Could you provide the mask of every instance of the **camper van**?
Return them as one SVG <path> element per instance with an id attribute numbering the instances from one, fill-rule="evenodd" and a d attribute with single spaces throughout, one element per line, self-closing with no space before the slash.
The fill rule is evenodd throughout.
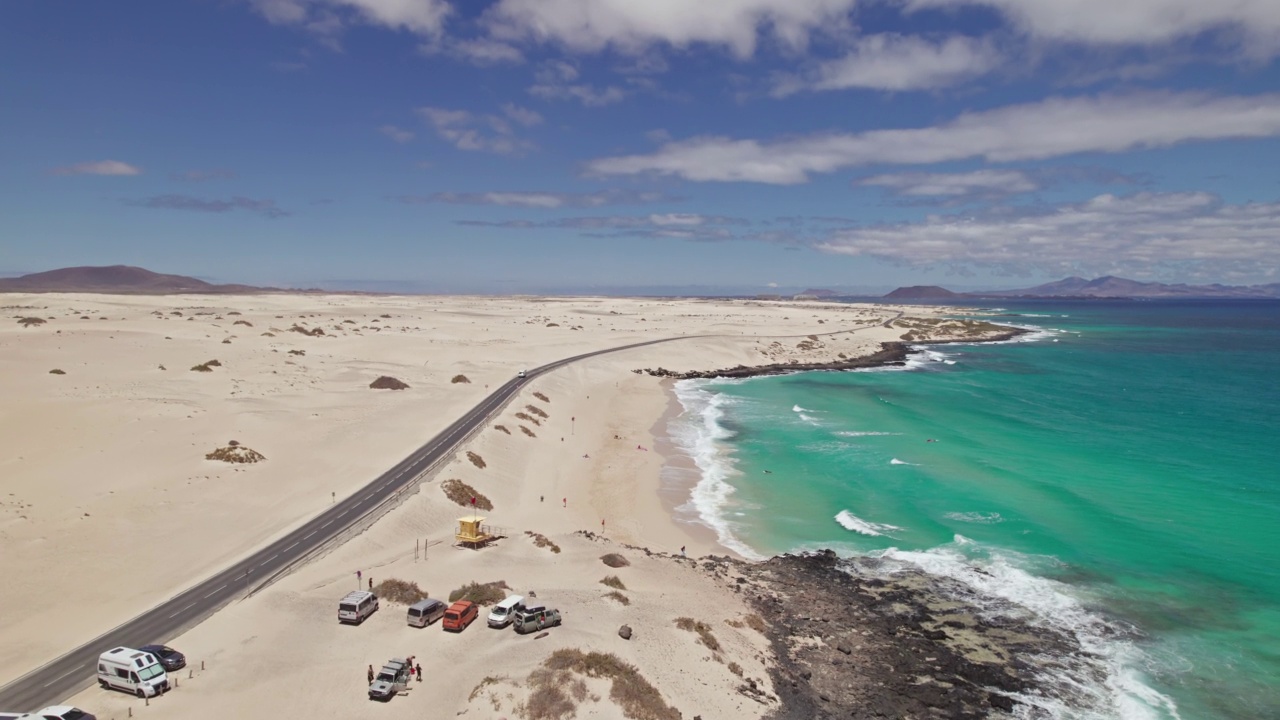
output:
<path id="1" fill-rule="evenodd" d="M 105 689 L 114 688 L 142 697 L 152 697 L 160 694 L 170 689 L 165 671 L 158 659 L 152 654 L 138 650 L 120 647 L 101 653 L 98 663 L 97 677 L 100 686 Z"/>
<path id="2" fill-rule="evenodd" d="M 523 608 L 524 597 L 519 595 L 510 595 L 494 607 L 489 614 L 487 620 L 489 627 L 494 628 L 502 628 L 507 626 L 515 617 L 517 612 Z"/>
<path id="3" fill-rule="evenodd" d="M 340 602 L 338 616 L 340 623 L 360 624 L 370 615 L 378 609 L 378 599 L 373 593 L 365 591 L 353 591 L 345 596 Z"/>
<path id="4" fill-rule="evenodd" d="M 435 599 L 424 599 L 409 607 L 407 613 L 407 624 L 412 627 L 425 627 L 444 616 L 447 607 L 442 601 Z"/>

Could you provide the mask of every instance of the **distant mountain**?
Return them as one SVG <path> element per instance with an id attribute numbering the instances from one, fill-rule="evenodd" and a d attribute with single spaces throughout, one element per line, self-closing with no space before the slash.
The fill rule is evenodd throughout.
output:
<path id="1" fill-rule="evenodd" d="M 962 293 L 954 293 L 935 286 L 918 286 L 899 288 L 883 297 L 887 299 L 897 299 L 996 298 L 1043 298 L 1066 297 L 1093 298 L 1177 298 L 1200 299 L 1223 298 L 1280 298 L 1280 283 L 1248 286 L 1166 284 L 1157 282 L 1142 282 L 1110 276 L 1088 280 L 1077 276 L 1023 289 Z"/>
<path id="2" fill-rule="evenodd" d="M 962 297 L 964 296 L 938 286 L 910 286 L 898 288 L 885 295 L 884 298 L 898 300 L 943 299 Z"/>
<path id="3" fill-rule="evenodd" d="M 213 284 L 191 277 L 157 273 L 137 267 L 118 265 L 99 267 L 88 266 L 65 268 L 8 278 L 0 279 L 0 292 L 70 292 L 128 294 L 231 294 L 270 291 L 276 289 L 234 284 Z"/>

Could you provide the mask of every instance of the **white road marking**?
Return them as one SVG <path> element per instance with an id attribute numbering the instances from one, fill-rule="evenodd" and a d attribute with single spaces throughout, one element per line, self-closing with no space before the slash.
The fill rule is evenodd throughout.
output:
<path id="1" fill-rule="evenodd" d="M 259 565 L 260 567 L 265 565 L 269 563 L 275 559 L 279 556 L 279 554 L 275 554 L 277 555 L 274 555 L 270 558 L 264 561 Z"/>
<path id="2" fill-rule="evenodd" d="M 83 668 L 85 666 L 82 664 L 72 669 L 65 672 L 44 685 L 45 689 L 49 687 L 58 681 L 74 672 Z"/>
<path id="3" fill-rule="evenodd" d="M 307 539 L 311 537 L 316 534 L 316 531 L 312 531 L 312 532 L 305 536 L 304 539 Z"/>
<path id="4" fill-rule="evenodd" d="M 321 526 L 322 528 L 327 527 L 332 523 L 332 520 L 329 521 L 325 523 Z"/>
<path id="5" fill-rule="evenodd" d="M 204 596 L 206 599 L 216 594 L 225 588 L 226 583 L 215 590 Z"/>
<path id="6" fill-rule="evenodd" d="M 170 620 L 171 619 L 193 607 L 196 603 L 194 602 L 179 610 L 169 616 Z"/>
<path id="7" fill-rule="evenodd" d="M 299 544 L 299 542 L 296 542 L 291 545 L 285 549 L 285 553 L 286 552 Z"/>

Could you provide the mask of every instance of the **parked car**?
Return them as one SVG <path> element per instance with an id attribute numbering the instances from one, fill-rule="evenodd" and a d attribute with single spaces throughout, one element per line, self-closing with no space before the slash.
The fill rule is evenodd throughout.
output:
<path id="1" fill-rule="evenodd" d="M 488 626 L 494 628 L 503 628 L 510 624 L 524 606 L 525 597 L 518 595 L 510 595 L 492 609 L 487 618 Z"/>
<path id="2" fill-rule="evenodd" d="M 513 623 L 513 627 L 518 634 L 525 634 L 540 631 L 546 628 L 561 625 L 561 613 L 555 609 L 550 609 L 540 606 L 526 607 L 516 618 Z"/>
<path id="3" fill-rule="evenodd" d="M 407 660 L 399 658 L 394 658 L 384 665 L 370 685 L 368 691 L 369 699 L 374 700 L 388 701 L 391 697 L 406 689 L 409 681 L 409 665 Z"/>
<path id="4" fill-rule="evenodd" d="M 435 599 L 424 599 L 409 607 L 407 613 L 407 625 L 414 627 L 424 627 L 442 618 L 446 612 L 447 606 L 442 601 Z"/>
<path id="5" fill-rule="evenodd" d="M 184 654 L 172 648 L 162 645 L 155 644 L 140 646 L 139 650 L 150 653 L 158 659 L 167 672 L 172 672 L 186 667 L 186 659 Z"/>
<path id="6" fill-rule="evenodd" d="M 0 720 L 7 720 L 11 718 L 17 718 L 17 720 L 96 720 L 96 716 L 73 706 L 60 705 L 46 707 L 34 713 L 17 715 L 5 713 L 0 713 Z"/>
<path id="7" fill-rule="evenodd" d="M 150 653 L 124 647 L 117 647 L 100 655 L 97 668 L 97 677 L 99 685 L 105 689 L 115 689 L 134 694 L 141 698 L 153 697 L 164 693 L 170 688 L 164 667 L 156 657 Z"/>
<path id="8" fill-rule="evenodd" d="M 360 624 L 380 607 L 378 599 L 372 592 L 362 591 L 352 591 L 342 598 L 339 605 L 338 619 L 340 623 Z"/>
<path id="9" fill-rule="evenodd" d="M 451 605 L 445 612 L 442 624 L 443 630 L 458 632 L 465 630 L 478 616 L 478 607 L 475 603 L 465 600 L 459 600 Z"/>

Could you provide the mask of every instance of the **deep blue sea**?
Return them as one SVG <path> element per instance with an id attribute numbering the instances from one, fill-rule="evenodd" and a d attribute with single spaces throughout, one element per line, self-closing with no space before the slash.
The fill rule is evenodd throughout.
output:
<path id="1" fill-rule="evenodd" d="M 1028 697 L 1023 709 L 1040 718 L 1280 718 L 1280 302 L 1078 301 L 1009 303 L 983 317 L 1038 330 L 1011 343 L 929 346 L 904 368 L 853 372 L 814 372 L 737 381 L 681 381 L 676 392 L 686 411 L 670 427 L 673 440 L 697 462 L 701 476 L 684 511 L 715 529 L 723 543 L 749 556 L 820 547 L 882 556 L 967 582 L 999 607 L 1014 603 L 1047 625 L 1070 631 L 1096 656 L 1102 679 L 1066 698 Z M 977 309 L 956 307 L 966 317 Z"/>

